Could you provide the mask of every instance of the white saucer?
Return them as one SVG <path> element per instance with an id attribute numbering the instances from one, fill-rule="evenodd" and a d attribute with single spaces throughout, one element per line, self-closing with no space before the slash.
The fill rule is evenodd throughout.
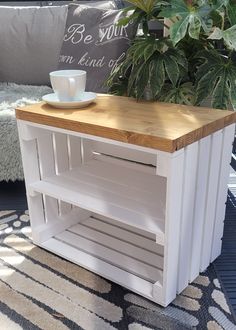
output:
<path id="1" fill-rule="evenodd" d="M 93 102 L 96 98 L 96 93 L 90 92 L 84 92 L 83 96 L 82 96 L 81 100 L 64 102 L 58 100 L 58 99 L 55 93 L 48 94 L 43 96 L 42 99 L 44 101 L 54 107 L 59 108 L 65 108 L 69 109 L 74 108 L 81 108 L 86 106 Z"/>

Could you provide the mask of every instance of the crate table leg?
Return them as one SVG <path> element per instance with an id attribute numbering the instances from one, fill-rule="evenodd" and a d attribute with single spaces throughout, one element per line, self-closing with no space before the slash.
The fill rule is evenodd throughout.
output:
<path id="1" fill-rule="evenodd" d="M 222 140 L 223 136 L 222 131 L 218 131 L 211 136 L 211 145 L 210 160 L 208 176 L 208 186 L 207 190 L 206 203 L 204 224 L 204 228 L 202 240 L 202 255 L 201 262 L 200 271 L 204 271 L 208 266 L 211 260 L 211 250 L 213 238 L 214 225 L 215 217 L 215 210 L 217 206 L 217 196 L 219 176 L 220 163 Z"/>
<path id="2" fill-rule="evenodd" d="M 192 240 L 193 222 L 195 201 L 196 189 L 196 181 L 197 167 L 199 147 L 198 146 L 198 141 L 185 148 L 184 155 L 184 174 L 183 187 L 182 210 L 181 214 L 180 235 L 180 244 L 179 259 L 178 282 L 178 293 L 182 292 L 184 288 L 188 285 L 189 279 L 189 275 L 190 271 Z"/>
<path id="3" fill-rule="evenodd" d="M 162 296 L 162 305 L 166 306 L 176 297 L 177 287 L 177 279 L 179 259 L 179 247 L 180 227 L 182 203 L 182 194 L 184 174 L 184 151 L 182 150 L 172 154 L 162 153 L 158 153 L 157 158 L 157 174 L 162 175 L 167 177 L 166 213 L 165 230 L 164 257 L 163 283 Z M 159 291 L 155 285 L 154 286 L 153 294 L 157 295 Z"/>
<path id="4" fill-rule="evenodd" d="M 226 205 L 227 193 L 227 185 L 229 177 L 229 173 L 230 163 L 232 151 L 231 145 L 233 144 L 235 132 L 235 125 L 231 125 L 223 129 L 223 140 L 221 152 L 221 162 L 219 176 L 218 192 L 217 197 L 216 209 L 214 229 L 212 246 L 211 255 L 211 262 L 215 260 L 219 256 L 221 252 L 223 231 L 224 225 L 225 209 Z"/>
<path id="5" fill-rule="evenodd" d="M 76 208 L 68 214 L 63 214 L 60 218 L 57 199 L 48 196 L 44 196 L 40 193 L 36 193 L 31 189 L 29 188 L 31 183 L 32 183 L 56 174 L 55 167 L 55 161 L 57 157 L 57 165 L 62 171 L 63 164 L 58 158 L 53 143 L 53 136 L 51 131 L 39 129 L 28 125 L 22 121 L 18 121 L 18 125 L 21 148 L 27 194 L 28 203 L 32 229 L 32 236 L 35 243 L 39 244 L 68 227 L 89 217 L 90 212 Z"/>
<path id="6" fill-rule="evenodd" d="M 40 180 L 40 175 L 36 137 L 35 131 L 30 127 L 24 123 L 18 120 L 17 124 L 19 133 L 21 150 L 24 172 L 26 187 L 28 205 L 29 209 L 29 213 L 31 221 L 32 233 L 33 240 L 38 241 L 36 233 L 36 228 L 41 225 L 45 224 L 45 217 L 42 196 L 41 194 L 35 194 L 29 191 L 29 185 L 33 182 Z"/>
<path id="7" fill-rule="evenodd" d="M 208 170 L 210 158 L 210 151 L 211 137 L 209 136 L 204 138 L 199 141 L 198 164 L 197 170 L 195 203 L 194 210 L 193 229 L 191 239 L 192 241 L 190 267 L 189 282 L 192 282 L 199 274 L 201 258 L 201 245 L 204 226 L 205 207 L 206 203 L 207 190 L 208 174 Z"/>

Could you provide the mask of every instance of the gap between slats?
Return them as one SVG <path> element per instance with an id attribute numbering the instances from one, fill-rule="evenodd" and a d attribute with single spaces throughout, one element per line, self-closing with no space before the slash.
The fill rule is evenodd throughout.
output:
<path id="1" fill-rule="evenodd" d="M 109 233 L 99 231 L 85 225 L 87 221 L 85 221 L 84 224 L 79 224 L 69 228 L 68 231 L 69 231 L 99 244 L 121 253 L 127 256 L 131 257 L 148 265 L 163 270 L 163 257 L 159 256 L 152 251 L 146 250 L 138 246 L 131 243 L 110 235 Z"/>

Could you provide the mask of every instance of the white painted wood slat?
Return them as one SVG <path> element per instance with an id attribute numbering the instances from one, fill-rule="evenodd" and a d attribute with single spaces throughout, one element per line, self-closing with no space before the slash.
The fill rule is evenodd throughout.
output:
<path id="1" fill-rule="evenodd" d="M 89 184 L 84 181 L 76 180 L 72 177 L 69 177 L 65 175 L 61 175 L 48 178 L 41 182 L 50 183 L 63 187 L 72 191 L 79 194 L 82 194 L 88 198 L 90 197 L 98 200 L 100 204 L 109 207 L 109 205 L 114 205 L 120 208 L 129 210 L 141 215 L 145 218 L 154 218 L 158 217 L 161 221 L 164 217 L 162 210 L 155 205 L 150 203 L 143 202 L 139 200 L 133 199 L 128 195 L 124 195 L 116 194 L 115 190 L 112 189 L 114 185 L 110 185 L 110 189 L 105 189 L 101 186 Z"/>
<path id="2" fill-rule="evenodd" d="M 157 183 L 155 187 L 151 186 L 149 187 L 149 191 L 142 189 L 141 184 L 138 189 L 131 184 L 127 184 L 127 182 L 122 178 L 127 175 L 127 169 L 117 169 L 117 164 L 114 168 L 112 165 L 98 161 L 92 161 L 96 163 L 91 167 L 90 165 L 90 171 L 86 170 L 88 164 L 76 169 L 62 173 L 61 176 L 69 181 L 73 181 L 82 187 L 84 183 L 89 186 L 91 190 L 91 194 L 99 194 L 101 190 L 105 191 L 101 193 L 105 198 L 107 192 L 112 195 L 114 194 L 118 196 L 125 197 L 128 201 L 129 199 L 137 201 L 150 207 L 150 210 L 154 210 L 155 214 L 158 210 L 159 212 L 158 216 L 164 218 L 165 212 L 165 199 L 166 189 L 165 180 L 160 178 L 154 177 L 154 182 Z M 120 176 L 120 180 L 115 181 L 112 176 L 112 170 L 119 170 Z M 99 166 L 107 170 L 105 177 L 99 170 Z M 138 181 L 138 173 L 135 180 Z"/>
<path id="3" fill-rule="evenodd" d="M 164 252 L 164 248 L 156 243 L 156 239 L 155 235 L 149 233 L 142 230 L 140 230 L 135 227 L 128 226 L 122 223 L 118 223 L 114 220 L 106 218 L 101 219 L 101 216 L 93 215 L 91 220 L 91 218 L 86 219 L 86 223 L 82 223 L 90 228 L 106 233 L 114 237 L 123 239 L 123 240 L 131 243 L 131 244 L 139 246 L 143 248 L 159 255 L 163 256 Z"/>
<path id="4" fill-rule="evenodd" d="M 162 245 L 164 244 L 164 226 L 163 222 L 155 218 L 142 214 L 136 212 L 136 207 L 140 206 L 136 203 L 132 210 L 130 209 L 126 209 L 120 206 L 114 204 L 110 204 L 93 196 L 86 195 L 78 189 L 74 190 L 67 186 L 67 180 L 63 184 L 56 179 L 54 183 L 41 181 L 31 184 L 31 189 L 38 192 L 51 196 L 55 198 L 60 198 L 67 202 L 88 210 L 117 220 L 140 228 L 154 233 L 157 235 L 157 242 Z"/>
<path id="5" fill-rule="evenodd" d="M 138 245 L 134 245 L 130 242 L 124 241 L 122 236 L 117 238 L 113 237 L 109 232 L 105 231 L 106 232 L 101 232 L 92 228 L 86 226 L 88 219 L 86 219 L 83 224 L 79 224 L 69 228 L 68 231 L 79 235 L 83 237 L 103 245 L 109 248 L 113 249 L 126 255 L 141 261 L 162 270 L 163 268 L 163 257 L 160 256 L 152 252 L 145 249 L 140 248 Z M 94 220 L 91 217 L 90 222 Z M 140 242 L 142 239 L 140 236 L 139 238 Z"/>
<path id="6" fill-rule="evenodd" d="M 195 202 L 196 186 L 197 163 L 198 157 L 198 141 L 185 148 L 184 170 L 182 207 L 181 215 L 180 232 L 180 238 L 179 258 L 178 281 L 178 293 L 182 292 L 182 291 L 188 284 L 190 273 L 191 254 L 192 242 L 192 238 L 193 222 Z"/>
<path id="7" fill-rule="evenodd" d="M 123 254 L 114 250 L 110 249 L 95 242 L 87 239 L 75 234 L 68 231 L 65 231 L 60 234 L 56 235 L 55 238 L 70 245 L 82 250 L 89 254 L 105 261 L 120 268 L 130 272 L 140 277 L 153 282 L 160 280 L 162 283 L 162 271 L 154 267 L 139 261 Z"/>
<path id="8" fill-rule="evenodd" d="M 55 166 L 56 174 L 58 174 L 66 171 L 69 170 L 69 156 L 67 139 L 67 135 L 59 133 L 52 133 L 53 137 L 54 150 Z"/>
<path id="9" fill-rule="evenodd" d="M 102 154 L 93 154 L 93 159 L 94 159 L 108 163 L 113 164 L 132 169 L 137 171 L 146 173 L 150 174 L 154 176 L 156 173 L 156 167 L 155 167 L 151 165 L 146 165 L 125 159 L 117 158 L 116 157 Z"/>
<path id="10" fill-rule="evenodd" d="M 204 228 L 202 244 L 202 251 L 201 266 L 200 271 L 204 271 L 210 263 L 211 257 L 211 250 L 213 238 L 214 225 L 215 219 L 215 212 L 217 204 L 217 195 L 219 180 L 220 161 L 223 135 L 222 131 L 218 131 L 212 135 L 211 151 L 210 156 L 210 163 L 208 176 L 209 176 L 208 180 L 207 199 L 205 213 Z"/>
<path id="11" fill-rule="evenodd" d="M 54 238 L 52 238 L 40 245 L 43 246 L 42 247 L 60 256 L 94 272 L 131 290 L 151 300 L 153 300 L 161 304 L 162 304 L 161 298 L 161 285 L 160 290 L 157 295 L 158 298 L 152 296 L 153 284 L 131 273 L 121 269 L 93 256 L 90 255 L 85 252 L 80 250 Z"/>
<path id="12" fill-rule="evenodd" d="M 70 169 L 72 169 L 81 165 L 82 163 L 81 144 L 81 138 L 71 135 L 65 135 L 67 136 L 67 140 L 69 157 L 69 165 Z"/>
<path id="13" fill-rule="evenodd" d="M 54 221 L 50 221 L 47 223 L 41 224 L 34 228 L 34 237 L 33 237 L 36 242 L 40 242 L 42 243 L 47 240 L 51 238 L 53 236 L 60 233 L 65 230 L 69 227 L 76 224 L 81 221 L 87 219 L 89 215 L 87 211 L 77 208 L 75 208 L 65 215 L 60 216 L 56 216 L 54 217 Z"/>
<path id="14" fill-rule="evenodd" d="M 55 162 L 55 166 L 56 174 L 70 170 L 69 169 L 69 153 L 68 146 L 67 135 L 60 133 L 52 133 L 53 135 L 54 154 Z M 72 205 L 59 200 L 58 202 L 59 206 L 59 214 L 62 215 L 67 213 L 70 212 Z"/>
<path id="15" fill-rule="evenodd" d="M 107 217 L 104 216 L 100 214 L 94 213 L 93 212 L 91 217 L 92 217 L 105 222 L 106 223 L 111 224 L 111 225 L 119 228 L 123 228 L 126 231 L 130 232 L 130 231 L 147 238 L 155 242 L 156 241 L 156 237 L 155 234 L 143 229 L 138 228 L 137 226 L 133 226 L 123 222 L 117 222 L 117 220 Z M 163 246 L 162 248 L 164 249 Z"/>
<path id="16" fill-rule="evenodd" d="M 224 225 L 225 211 L 227 195 L 227 185 L 229 178 L 229 172 L 232 150 L 230 147 L 233 143 L 235 132 L 235 125 L 231 125 L 223 129 L 223 138 L 221 156 L 221 162 L 219 176 L 219 182 L 217 194 L 217 198 L 215 220 L 213 238 L 211 253 L 211 263 L 219 256 L 221 252 L 223 231 Z"/>
<path id="17" fill-rule="evenodd" d="M 32 131 L 27 129 L 28 126 L 24 123 L 20 121 L 17 122 L 20 138 L 20 143 L 22 158 L 25 180 L 26 186 L 27 200 L 29 209 L 29 213 L 31 221 L 32 232 L 32 236 L 35 241 L 39 242 L 36 237 L 37 232 L 36 228 L 41 225 L 45 224 L 45 216 L 42 198 L 40 194 L 31 195 L 29 187 L 31 183 L 39 180 L 40 176 L 38 156 L 37 144 L 35 139 L 32 139 Z M 27 137 L 27 140 L 22 138 Z M 30 161 L 28 160 L 30 156 Z"/>
<path id="18" fill-rule="evenodd" d="M 139 150 L 134 150 L 114 145 L 112 145 L 105 143 L 95 141 L 91 141 L 91 149 L 96 152 L 106 155 L 109 155 L 121 158 L 138 162 L 145 164 L 149 164 L 155 166 L 156 166 L 157 159 L 155 154 L 148 153 L 145 153 Z"/>
<path id="19" fill-rule="evenodd" d="M 44 133 L 46 134 L 41 134 L 37 139 L 37 143 L 39 159 L 40 175 L 42 180 L 46 178 L 56 174 L 55 161 L 55 155 L 53 141 L 53 137 L 52 132 L 48 131 Z M 59 213 L 59 206 L 58 201 L 50 196 L 43 196 L 43 198 L 45 209 L 45 213 L 46 221 L 54 221 L 54 216 L 57 216 Z"/>
<path id="20" fill-rule="evenodd" d="M 132 186 L 135 189 L 142 190 L 148 193 L 153 192 L 159 193 L 157 192 L 161 189 L 165 189 L 166 179 L 161 177 L 153 177 L 148 174 L 144 173 L 140 174 L 140 172 L 135 170 L 126 168 L 126 169 L 122 168 L 115 164 L 111 164 L 97 160 L 93 160 L 80 167 L 79 170 L 85 174 L 97 177 L 105 178 L 108 181 L 112 182 L 117 183 L 126 187 Z"/>
<path id="21" fill-rule="evenodd" d="M 195 200 L 194 215 L 192 235 L 191 239 L 192 241 L 191 255 L 190 266 L 190 272 L 189 281 L 192 282 L 199 274 L 201 258 L 201 249 L 203 232 L 204 228 L 205 214 L 205 209 L 207 194 L 208 173 L 210 156 L 211 138 L 209 135 L 208 137 L 204 138 L 199 141 L 198 163 L 197 174 L 197 179 Z"/>
<path id="22" fill-rule="evenodd" d="M 164 261 L 163 284 L 162 300 L 164 306 L 168 305 L 176 296 L 177 288 L 178 261 L 179 255 L 180 224 L 181 216 L 182 194 L 183 185 L 184 167 L 184 151 L 179 152 L 177 157 L 169 158 L 167 165 L 167 192 L 166 209 L 165 232 Z M 154 289 L 153 293 L 155 296 L 156 292 Z M 158 299 L 157 295 L 155 299 Z"/>
<path id="23" fill-rule="evenodd" d="M 26 189 L 28 188 L 28 185 L 39 180 L 40 180 L 40 175 L 39 164 L 38 155 L 37 144 L 36 139 L 31 135 L 34 135 L 31 128 L 31 130 L 28 129 L 28 125 L 21 121 L 17 121 L 17 123 L 20 139 L 20 143 L 22 158 L 24 174 L 25 177 Z M 30 157 L 30 162 L 29 160 Z"/>

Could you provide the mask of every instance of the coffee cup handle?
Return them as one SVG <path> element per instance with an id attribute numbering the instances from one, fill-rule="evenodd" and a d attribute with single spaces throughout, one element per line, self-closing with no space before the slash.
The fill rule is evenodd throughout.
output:
<path id="1" fill-rule="evenodd" d="M 69 91 L 70 97 L 74 97 L 76 92 L 76 88 L 75 79 L 71 77 L 69 79 Z"/>

